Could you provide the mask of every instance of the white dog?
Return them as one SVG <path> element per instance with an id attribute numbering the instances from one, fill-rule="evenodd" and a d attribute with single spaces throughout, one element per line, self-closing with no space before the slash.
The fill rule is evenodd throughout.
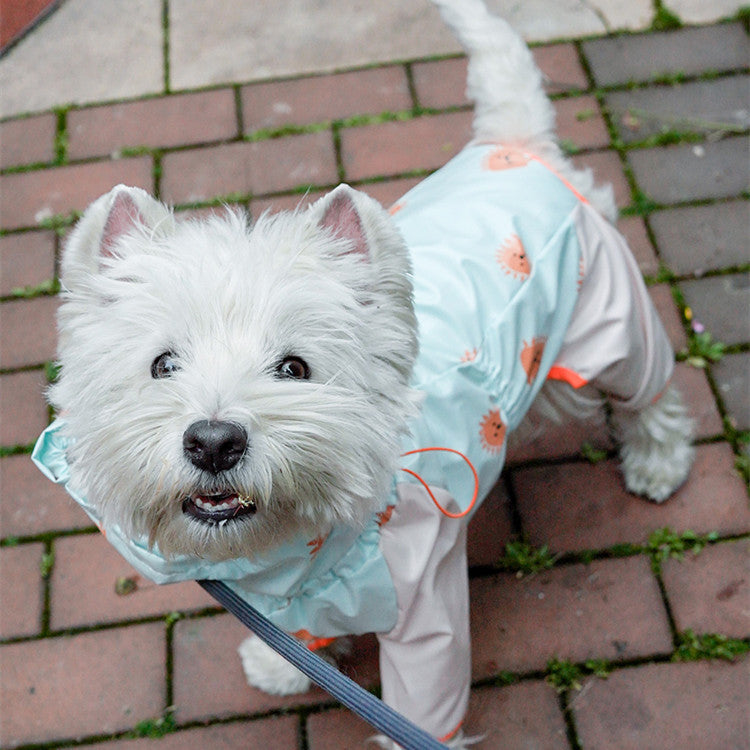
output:
<path id="1" fill-rule="evenodd" d="M 505 22 L 489 15 L 480 0 L 435 0 L 469 53 L 469 94 L 476 104 L 475 140 L 450 163 L 415 188 L 387 212 L 365 195 L 343 185 L 305 211 L 262 216 L 252 228 L 239 210 L 202 221 L 177 221 L 168 208 L 138 189 L 118 187 L 91 205 L 68 242 L 61 265 L 65 298 L 59 314 L 61 375 L 50 396 L 63 417 L 45 433 L 35 454 L 51 476 L 65 484 L 139 570 L 159 581 L 209 577 L 223 579 L 279 625 L 312 645 L 338 636 L 373 631 L 379 635 L 383 698 L 426 730 L 459 748 L 468 744 L 461 731 L 470 685 L 468 594 L 465 552 L 466 520 L 499 477 L 508 436 L 522 423 L 586 416 L 608 397 L 620 439 L 626 487 L 660 502 L 686 479 L 691 461 L 690 424 L 677 392 L 668 385 L 674 358 L 631 255 L 609 222 L 616 214 L 610 190 L 594 189 L 590 174 L 574 171 L 555 142 L 552 110 L 530 52 Z M 249 682 L 272 692 L 304 691 L 308 682 L 254 637 L 240 649 Z"/>

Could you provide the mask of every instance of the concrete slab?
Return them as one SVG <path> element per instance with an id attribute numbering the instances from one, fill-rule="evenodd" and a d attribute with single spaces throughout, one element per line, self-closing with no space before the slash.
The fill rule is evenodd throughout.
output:
<path id="1" fill-rule="evenodd" d="M 63 105 L 132 97 L 161 91 L 163 86 L 163 68 L 161 4 L 148 0 L 134 0 L 124 3 L 113 0 L 69 0 L 28 36 L 17 44 L 0 62 L 0 117 L 43 110 Z"/>
<path id="2" fill-rule="evenodd" d="M 663 0 L 664 7 L 676 15 L 685 23 L 694 24 L 705 23 L 720 19 L 734 17 L 745 3 L 741 0 L 712 0 L 708 2 L 704 0 Z"/>
<path id="3" fill-rule="evenodd" d="M 375 4 L 367 0 L 330 0 L 325 3 L 313 3 L 309 0 L 256 0 L 252 3 L 227 4 L 217 0 L 173 0 L 170 6 L 170 74 L 172 87 L 178 89 L 209 85 L 234 80 L 255 80 L 343 69 L 374 63 L 456 53 L 460 48 L 428 0 L 415 0 L 407 4 L 398 0 L 382 0 Z M 608 28 L 641 28 L 650 22 L 650 1 L 638 0 L 622 15 L 615 0 L 601 0 L 593 5 L 579 0 L 528 0 L 522 4 L 511 0 L 489 0 L 488 5 L 512 23 L 527 39 L 537 41 L 607 32 Z"/>
<path id="4" fill-rule="evenodd" d="M 169 5 L 170 86 L 175 90 L 192 89 L 225 82 L 247 82 L 329 71 L 391 61 L 457 53 L 460 49 L 428 0 L 382 0 L 376 4 L 365 0 L 255 0 L 251 3 L 226 3 L 219 0 L 172 0 Z M 162 92 L 164 79 L 161 4 L 145 0 L 134 0 L 126 4 L 112 0 L 68 0 L 0 60 L 0 118 L 67 105 L 109 101 Z M 635 0 L 627 5 L 617 0 L 488 0 L 488 5 L 511 22 L 531 42 L 649 28 L 653 14 L 651 0 Z M 737 0 L 721 0 L 704 9 L 702 0 L 672 0 L 685 21 L 700 16 L 701 23 L 734 14 L 742 3 Z"/>

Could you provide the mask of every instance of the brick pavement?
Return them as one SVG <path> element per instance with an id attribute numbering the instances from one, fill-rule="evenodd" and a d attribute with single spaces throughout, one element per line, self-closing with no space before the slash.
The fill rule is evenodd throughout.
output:
<path id="1" fill-rule="evenodd" d="M 562 135 L 577 160 L 615 184 L 623 230 L 632 241 L 680 361 L 676 376 L 698 421 L 697 464 L 687 485 L 659 508 L 624 493 L 606 429 L 554 431 L 512 456 L 502 481 L 471 527 L 474 680 L 468 729 L 488 733 L 478 748 L 748 748 L 748 661 L 708 658 L 747 648 L 750 631 L 750 516 L 747 489 L 749 294 L 747 147 L 747 34 L 740 22 L 539 46 L 534 52 L 551 81 Z M 317 689 L 299 698 L 272 698 L 245 686 L 235 651 L 244 629 L 190 583 L 162 590 L 135 576 L 133 593 L 116 593 L 116 583 L 134 576 L 67 497 L 33 470 L 26 454 L 50 416 L 42 395 L 52 372 L 55 263 L 68 223 L 87 203 L 119 180 L 143 186 L 186 211 L 210 210 L 220 200 L 246 205 L 253 213 L 307 202 L 344 179 L 390 204 L 423 174 L 445 162 L 467 140 L 470 120 L 463 93 L 464 60 L 416 60 L 335 74 L 224 87 L 44 113 L 0 123 L 2 313 L 0 388 L 2 392 L 0 534 L 0 746 L 10 748 L 90 746 L 103 750 L 210 747 L 324 750 L 360 747 L 370 730 Z M 344 669 L 369 687 L 377 686 L 376 641 L 361 637 Z M 720 362 L 704 361 L 684 305 L 728 348 Z M 522 539 L 549 552 L 536 572 L 516 573 L 511 542 Z M 587 460 L 581 451 L 584 440 L 604 452 Z"/>

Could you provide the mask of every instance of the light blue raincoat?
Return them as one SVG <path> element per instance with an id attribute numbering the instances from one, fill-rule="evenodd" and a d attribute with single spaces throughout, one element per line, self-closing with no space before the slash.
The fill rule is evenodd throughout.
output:
<path id="1" fill-rule="evenodd" d="M 589 210 L 575 191 L 536 158 L 489 144 L 473 144 L 403 197 L 390 211 L 411 252 L 414 269 L 414 289 L 420 336 L 420 349 L 412 385 L 424 394 L 423 408 L 403 446 L 404 453 L 435 446 L 457 451 L 418 452 L 403 456 L 402 467 L 414 473 L 394 477 L 393 492 L 362 531 L 335 526 L 323 540 L 298 539 L 257 560 L 238 559 L 218 563 L 187 557 L 166 560 L 142 539 L 127 539 L 117 527 L 104 529 L 108 539 L 139 572 L 158 583 L 207 578 L 223 580 L 279 626 L 292 633 L 304 630 L 318 637 L 390 631 L 398 619 L 398 599 L 390 571 L 399 561 L 385 560 L 380 547 L 381 530 L 399 501 L 397 485 L 421 481 L 452 498 L 452 510 L 466 510 L 476 490 L 472 467 L 476 468 L 480 500 L 492 489 L 503 466 L 507 434 L 518 425 L 553 366 L 564 342 L 582 283 L 581 210 Z M 42 434 L 32 457 L 48 478 L 67 487 L 71 475 L 65 456 L 66 443 L 58 420 Z M 101 523 L 96 510 L 86 499 L 70 492 L 96 523 Z M 404 544 L 420 543 L 411 537 Z"/>

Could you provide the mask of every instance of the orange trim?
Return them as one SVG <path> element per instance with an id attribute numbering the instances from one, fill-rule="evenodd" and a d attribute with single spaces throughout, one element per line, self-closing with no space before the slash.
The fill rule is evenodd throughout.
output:
<path id="1" fill-rule="evenodd" d="M 562 381 L 567 383 L 575 389 L 580 388 L 588 384 L 588 381 L 583 378 L 577 373 L 571 369 L 560 366 L 553 366 L 549 371 L 546 379 Z"/>
<path id="2" fill-rule="evenodd" d="M 306 648 L 311 651 L 315 651 L 325 647 L 333 643 L 336 639 L 334 636 L 329 638 L 318 638 L 310 641 L 305 644 Z"/>
<path id="3" fill-rule="evenodd" d="M 417 479 L 425 489 L 431 499 L 437 507 L 445 516 L 455 519 L 459 519 L 466 516 L 472 509 L 476 503 L 478 497 L 479 485 L 479 480 L 477 472 L 470 460 L 458 450 L 442 447 L 428 447 L 410 451 L 401 455 L 403 457 L 419 453 L 434 451 L 443 451 L 456 454 L 462 458 L 468 465 L 473 473 L 475 485 L 473 496 L 469 506 L 463 511 L 459 513 L 452 513 L 444 509 L 436 499 L 427 483 L 417 474 L 411 470 L 402 468 L 401 471 L 409 474 Z"/>
<path id="4" fill-rule="evenodd" d="M 579 200 L 585 204 L 590 203 L 581 193 L 552 166 L 545 161 L 534 154 L 529 154 L 528 156 L 539 163 L 558 178 L 576 197 Z"/>
<path id="5" fill-rule="evenodd" d="M 458 732 L 461 728 L 463 723 L 463 719 L 454 729 L 445 735 L 441 737 L 437 738 L 439 742 L 445 742 L 451 740 Z"/>

